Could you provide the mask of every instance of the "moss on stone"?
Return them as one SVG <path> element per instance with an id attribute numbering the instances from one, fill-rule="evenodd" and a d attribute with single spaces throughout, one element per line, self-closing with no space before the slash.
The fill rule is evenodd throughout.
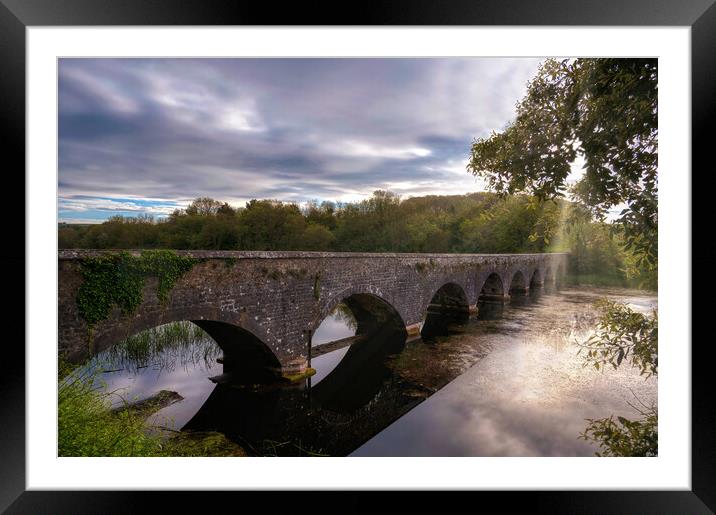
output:
<path id="1" fill-rule="evenodd" d="M 158 278 L 157 297 L 161 303 L 166 303 L 170 292 L 179 278 L 197 263 L 195 259 L 178 255 L 171 250 L 145 250 L 138 256 L 134 256 L 127 252 L 112 253 L 84 258 L 81 262 L 81 273 L 84 278 L 77 295 L 77 302 L 80 315 L 84 318 L 90 329 L 98 322 L 108 318 L 114 306 L 118 306 L 125 315 L 133 314 L 143 300 L 143 291 L 147 277 L 154 277 Z"/>
<path id="2" fill-rule="evenodd" d="M 312 376 L 316 374 L 316 370 L 312 368 L 306 368 L 303 372 L 295 374 L 285 374 L 281 377 L 291 382 L 298 382 L 302 380 Z"/>
<path id="3" fill-rule="evenodd" d="M 316 300 L 320 300 L 321 278 L 321 273 L 319 272 L 315 275 L 314 280 L 313 291 L 313 295 Z"/>
<path id="4" fill-rule="evenodd" d="M 300 279 L 304 278 L 307 274 L 307 269 L 298 269 L 290 268 L 286 270 L 278 269 L 274 269 L 270 270 L 264 266 L 260 270 L 262 276 L 270 278 L 274 280 L 278 280 L 283 277 L 287 276 L 291 277 L 295 279 Z"/>
<path id="5" fill-rule="evenodd" d="M 287 272 L 288 275 L 296 279 L 301 279 L 305 277 L 307 273 L 307 269 L 289 269 Z"/>
<path id="6" fill-rule="evenodd" d="M 205 457 L 242 457 L 247 455 L 246 451 L 239 445 L 227 438 L 224 434 L 217 432 L 198 432 L 182 431 L 167 439 L 163 444 L 162 454 L 167 456 L 188 457 L 202 456 Z"/>

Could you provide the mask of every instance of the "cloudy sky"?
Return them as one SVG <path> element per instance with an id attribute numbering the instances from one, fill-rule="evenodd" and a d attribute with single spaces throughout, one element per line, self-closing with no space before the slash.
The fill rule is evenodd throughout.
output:
<path id="1" fill-rule="evenodd" d="M 471 142 L 505 126 L 513 117 L 515 104 L 524 94 L 527 81 L 535 75 L 540 59 L 433 58 L 429 59 L 60 59 L 59 73 L 59 220 L 70 222 L 101 221 L 115 214 L 134 216 L 145 212 L 159 218 L 199 196 L 209 196 L 239 206 L 256 197 L 298 202 L 311 200 L 356 201 L 367 197 L 376 189 L 389 189 L 405 198 L 428 194 L 460 194 L 485 189 L 465 168 Z"/>

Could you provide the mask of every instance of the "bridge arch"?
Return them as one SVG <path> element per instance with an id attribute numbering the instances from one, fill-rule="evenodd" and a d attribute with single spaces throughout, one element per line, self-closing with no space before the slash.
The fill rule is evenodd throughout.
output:
<path id="1" fill-rule="evenodd" d="M 430 338 L 435 336 L 448 334 L 448 325 L 458 323 L 466 323 L 469 317 L 469 299 L 464 287 L 456 282 L 450 281 L 443 284 L 432 296 L 425 309 L 424 322 L 421 329 L 421 335 L 425 338 Z"/>
<path id="2" fill-rule="evenodd" d="M 404 330 L 405 326 L 404 318 L 396 308 L 377 291 L 371 288 L 348 288 L 333 296 L 320 307 L 318 314 L 311 322 L 309 329 L 314 332 L 322 322 L 342 302 L 352 313 L 356 321 L 356 335 L 362 335 L 370 333 L 387 324 L 391 324 Z"/>
<path id="3" fill-rule="evenodd" d="M 373 393 L 372 386 L 379 387 L 382 382 L 382 375 L 377 384 L 365 378 L 374 376 L 376 372 L 380 375 L 385 371 L 381 364 L 386 355 L 400 352 L 405 345 L 407 334 L 403 318 L 391 303 L 371 290 L 360 288 L 348 288 L 333 296 L 320 307 L 318 315 L 311 322 L 309 329 L 315 334 L 326 318 L 342 304 L 349 310 L 355 322 L 354 330 L 355 338 L 347 337 L 339 348 L 348 347 L 343 356 L 331 366 L 324 362 L 319 369 L 324 376 L 313 386 L 312 393 L 316 402 L 338 412 L 354 409 L 368 401 Z M 331 345 L 331 342 L 321 342 L 318 348 Z M 354 385 L 359 385 L 361 393 L 355 390 Z"/>
<path id="4" fill-rule="evenodd" d="M 506 293 L 503 278 L 496 272 L 491 272 L 484 281 L 480 290 L 478 300 L 483 301 L 487 301 L 501 299 L 505 297 Z"/>
<path id="5" fill-rule="evenodd" d="M 250 368 L 280 370 L 282 366 L 278 358 L 268 346 L 251 332 L 239 326 L 229 323 L 211 320 L 191 320 L 195 324 L 211 336 L 224 353 L 223 360 L 225 370 L 239 368 L 245 369 Z"/>
<path id="6" fill-rule="evenodd" d="M 462 309 L 467 310 L 469 306 L 469 302 L 466 290 L 463 286 L 454 281 L 450 281 L 444 283 L 435 293 L 430 300 L 428 306 L 433 305 L 439 305 L 445 308 Z"/>
<path id="7" fill-rule="evenodd" d="M 526 293 L 529 287 L 525 274 L 522 270 L 516 270 L 512 276 L 510 281 L 509 292 L 511 294 L 522 294 Z"/>
<path id="8" fill-rule="evenodd" d="M 94 355 L 131 336 L 149 329 L 174 322 L 189 321 L 193 322 L 200 321 L 212 321 L 236 326 L 252 334 L 260 341 L 266 343 L 272 342 L 269 335 L 256 320 L 243 311 L 239 314 L 229 311 L 221 311 L 210 307 L 194 306 L 190 308 L 165 309 L 160 311 L 150 311 L 140 312 L 128 319 L 122 324 L 108 325 L 98 324 L 92 336 L 89 355 Z"/>
<path id="9" fill-rule="evenodd" d="M 115 326 L 98 334 L 93 336 L 90 355 L 95 355 L 108 349 L 126 339 L 145 331 L 171 323 L 187 321 L 195 324 L 209 335 L 224 354 L 224 363 L 228 362 L 247 368 L 257 368 L 280 369 L 281 365 L 278 358 L 264 340 L 257 335 L 263 333 L 261 327 L 247 319 L 243 320 L 246 328 L 236 324 L 236 320 L 227 316 L 217 316 L 217 312 L 198 309 L 186 312 L 182 311 L 165 312 L 160 315 L 152 314 L 133 318 L 131 322 L 123 326 Z"/>
<path id="10" fill-rule="evenodd" d="M 419 318 L 424 320 L 425 316 L 429 310 L 431 305 L 442 303 L 446 305 L 455 306 L 468 306 L 476 303 L 475 284 L 474 275 L 470 271 L 460 273 L 442 274 L 430 282 L 420 293 L 419 311 L 417 314 Z"/>
<path id="11" fill-rule="evenodd" d="M 530 289 L 534 289 L 537 288 L 542 287 L 544 283 L 543 271 L 538 267 L 533 270 L 533 271 L 530 277 L 529 284 Z"/>

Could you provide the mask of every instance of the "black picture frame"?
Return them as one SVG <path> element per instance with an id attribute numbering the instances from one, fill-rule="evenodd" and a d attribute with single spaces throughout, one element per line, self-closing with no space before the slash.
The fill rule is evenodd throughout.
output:
<path id="1" fill-rule="evenodd" d="M 0 0 L 0 120 L 3 130 L 4 165 L 9 164 L 4 178 L 16 181 L 13 198 L 23 204 L 25 196 L 24 177 L 9 170 L 25 170 L 25 28 L 33 26 L 138 25 L 454 25 L 691 26 L 692 114 L 692 169 L 704 172 L 713 167 L 708 148 L 716 117 L 716 0 L 557 0 L 525 2 L 518 0 L 401 0 L 388 3 L 368 2 L 355 3 L 337 2 L 286 3 L 280 5 L 239 0 Z M 151 508 L 150 500 L 159 499 L 165 512 L 174 504 L 186 512 L 195 503 L 202 507 L 222 505 L 248 506 L 254 493 L 203 492 L 189 496 L 187 492 L 93 492 L 25 491 L 25 352 L 16 339 L 6 342 L 2 357 L 4 373 L 0 377 L 0 509 L 13 513 L 126 513 Z M 504 510 L 525 502 L 533 513 L 712 513 L 716 508 L 716 446 L 713 402 L 709 383 L 711 342 L 705 337 L 692 344 L 692 491 L 479 492 L 480 500 L 496 500 Z M 25 227 L 14 220 L 8 236 L 14 243 L 1 255 L 7 295 L 13 298 L 5 309 L 6 321 L 25 320 L 25 284 L 17 270 L 25 269 Z M 349 493 L 340 501 L 353 510 L 373 504 L 372 493 Z M 273 503 L 301 506 L 306 502 L 304 494 L 272 494 Z M 692 270 L 708 270 L 708 252 L 697 253 L 692 250 Z M 690 299 L 694 310 L 708 308 Z M 693 207 L 706 202 L 693 196 Z M 423 495 L 414 493 L 413 497 L 423 504 Z M 18 205 L 14 212 L 25 212 L 24 205 Z M 236 495 L 245 496 L 238 505 Z"/>

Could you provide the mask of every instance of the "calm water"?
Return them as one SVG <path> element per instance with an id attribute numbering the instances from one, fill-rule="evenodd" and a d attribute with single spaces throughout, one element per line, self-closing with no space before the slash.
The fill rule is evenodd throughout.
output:
<path id="1" fill-rule="evenodd" d="M 220 431 L 244 446 L 250 453 L 265 455 L 442 456 L 592 456 L 596 447 L 577 438 L 589 418 L 601 418 L 612 414 L 635 418 L 639 416 L 628 403 L 657 403 L 657 378 L 646 379 L 626 364 L 616 370 L 598 370 L 583 366 L 576 342 L 588 338 L 596 316 L 591 303 L 599 297 L 609 297 L 646 313 L 656 306 L 656 296 L 633 290 L 582 288 L 513 299 L 508 305 L 481 305 L 480 314 L 463 325 L 450 325 L 450 334 L 425 341 L 418 339 L 405 343 L 403 335 L 388 327 L 374 336 L 312 359 L 317 374 L 303 384 L 286 388 L 251 389 L 213 382 L 208 378 L 222 374 L 223 366 L 214 360 L 160 356 L 146 367 L 132 371 L 125 369 L 102 374 L 109 391 L 116 391 L 115 400 L 145 398 L 163 389 L 179 392 L 185 399 L 154 414 L 147 423 L 180 429 Z M 354 335 L 355 330 L 350 315 L 344 311 L 328 317 L 313 336 L 313 347 Z"/>
<path id="2" fill-rule="evenodd" d="M 352 453 L 357 456 L 592 456 L 595 450 L 592 444 L 575 438 L 586 426 L 585 418 L 604 418 L 612 414 L 633 418 L 640 417 L 627 402 L 638 405 L 637 398 L 646 404 L 657 403 L 657 382 L 655 377 L 646 380 L 637 370 L 628 366 L 598 371 L 591 367 L 583 367 L 574 339 L 584 340 L 592 326 L 595 314 L 590 305 L 591 301 L 603 296 L 627 303 L 632 309 L 647 312 L 656 307 L 656 297 L 633 291 L 596 289 L 569 289 L 520 305 L 508 304 L 501 319 L 486 323 L 471 324 L 464 334 L 445 339 L 444 345 L 458 341 L 470 349 L 479 340 L 490 350 L 462 374 L 424 402 Z M 473 358 L 468 349 L 466 363 Z"/>

